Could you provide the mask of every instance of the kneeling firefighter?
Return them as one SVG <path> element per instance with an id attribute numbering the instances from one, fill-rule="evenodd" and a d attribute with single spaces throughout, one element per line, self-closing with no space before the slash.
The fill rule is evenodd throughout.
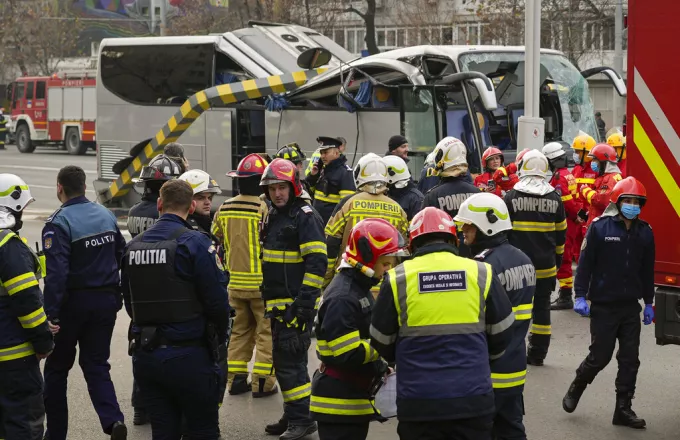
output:
<path id="1" fill-rule="evenodd" d="M 320 440 L 357 440 L 366 439 L 370 421 L 381 418 L 373 403 L 372 384 L 383 377 L 388 370 L 387 364 L 370 345 L 369 327 L 374 300 L 370 290 L 382 277 L 385 272 L 396 265 L 396 257 L 404 254 L 405 240 L 396 228 L 386 220 L 369 218 L 356 224 L 350 233 L 349 242 L 337 275 L 327 288 L 318 314 L 317 335 L 317 355 L 322 363 L 313 380 L 310 410 L 313 418 L 318 422 Z"/>

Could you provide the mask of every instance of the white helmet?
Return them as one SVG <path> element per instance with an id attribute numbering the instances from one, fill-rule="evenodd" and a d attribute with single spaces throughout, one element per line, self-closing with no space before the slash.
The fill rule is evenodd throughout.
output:
<path id="1" fill-rule="evenodd" d="M 461 204 L 459 211 L 453 220 L 467 224 L 471 224 L 475 226 L 484 234 L 488 236 L 493 236 L 503 231 L 512 230 L 512 224 L 507 207 L 503 199 L 492 193 L 481 193 L 472 195 Z"/>
<path id="2" fill-rule="evenodd" d="M 562 145 L 558 142 L 550 142 L 543 147 L 542 152 L 548 160 L 556 159 L 566 155 L 566 152 L 563 150 Z"/>
<path id="3" fill-rule="evenodd" d="M 428 154 L 424 162 L 424 165 L 425 167 L 430 166 L 434 166 L 436 161 L 435 159 L 436 157 L 437 150 L 436 148 L 429 154 Z"/>
<path id="4" fill-rule="evenodd" d="M 205 171 L 195 169 L 183 173 L 178 179 L 188 182 L 192 187 L 194 195 L 205 192 L 216 194 L 220 194 L 221 190 L 217 182 Z"/>
<path id="5" fill-rule="evenodd" d="M 458 139 L 450 136 L 441 140 L 437 145 L 435 149 L 436 154 L 435 158 L 436 164 L 436 168 L 440 170 L 445 170 L 456 165 L 467 165 L 467 149 L 464 143 Z"/>
<path id="6" fill-rule="evenodd" d="M 524 177 L 534 176 L 544 178 L 547 176 L 550 171 L 548 160 L 544 154 L 537 150 L 532 150 L 524 154 L 517 166 L 518 169 L 517 174 L 520 179 Z"/>
<path id="7" fill-rule="evenodd" d="M 387 175 L 388 171 L 386 166 L 381 157 L 374 153 L 368 153 L 359 160 L 354 171 L 354 176 L 357 189 L 363 185 L 368 183 L 379 182 L 386 184 L 388 180 Z"/>
<path id="8" fill-rule="evenodd" d="M 19 177 L 13 174 L 0 174 L 0 206 L 5 207 L 16 212 L 21 212 L 29 204 L 35 200 L 32 196 L 28 185 Z"/>
<path id="9" fill-rule="evenodd" d="M 387 167 L 387 184 L 394 185 L 399 188 L 404 186 L 411 180 L 411 174 L 405 161 L 400 157 L 392 155 L 387 155 L 382 159 Z"/>

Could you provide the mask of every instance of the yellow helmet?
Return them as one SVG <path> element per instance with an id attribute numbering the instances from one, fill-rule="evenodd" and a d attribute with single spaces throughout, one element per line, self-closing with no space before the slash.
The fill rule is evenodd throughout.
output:
<path id="1" fill-rule="evenodd" d="M 582 132 L 580 134 L 574 138 L 572 145 L 572 149 L 576 152 L 582 155 L 581 162 L 589 162 L 593 159 L 589 157 L 588 158 L 588 154 L 597 143 L 593 137 Z"/>
<path id="2" fill-rule="evenodd" d="M 610 135 L 607 139 L 607 144 L 615 149 L 620 159 L 625 159 L 626 155 L 625 146 L 626 142 L 625 138 L 619 131 Z"/>

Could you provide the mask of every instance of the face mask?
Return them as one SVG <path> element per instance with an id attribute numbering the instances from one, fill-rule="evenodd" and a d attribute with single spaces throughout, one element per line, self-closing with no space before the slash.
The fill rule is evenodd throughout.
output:
<path id="1" fill-rule="evenodd" d="M 621 206 L 620 210 L 622 215 L 626 218 L 630 220 L 634 219 L 640 214 L 641 210 L 640 206 L 631 204 L 623 203 Z"/>
<path id="2" fill-rule="evenodd" d="M 592 161 L 590 166 L 591 166 L 592 171 L 597 172 L 599 172 L 599 163 L 594 161 Z"/>
<path id="3" fill-rule="evenodd" d="M 574 153 L 573 156 L 574 161 L 576 164 L 580 164 L 580 154 L 578 153 Z"/>

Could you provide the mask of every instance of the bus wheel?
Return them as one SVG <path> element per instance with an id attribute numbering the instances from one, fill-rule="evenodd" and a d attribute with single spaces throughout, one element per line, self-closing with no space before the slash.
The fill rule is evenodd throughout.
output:
<path id="1" fill-rule="evenodd" d="M 33 153 L 36 147 L 36 146 L 32 141 L 30 136 L 30 132 L 28 126 L 24 123 L 19 126 L 16 131 L 16 143 L 18 150 L 22 153 Z"/>
<path id="2" fill-rule="evenodd" d="M 87 143 L 81 142 L 79 134 L 79 129 L 76 127 L 69 127 L 66 131 L 64 143 L 69 154 L 74 155 L 84 155 L 87 150 Z"/>

